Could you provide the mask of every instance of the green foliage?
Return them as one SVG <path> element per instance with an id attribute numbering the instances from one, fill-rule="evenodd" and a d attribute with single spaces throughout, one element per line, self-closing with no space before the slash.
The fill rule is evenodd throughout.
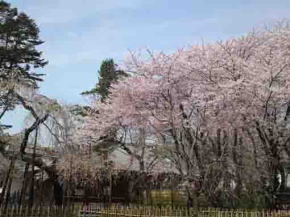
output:
<path id="1" fill-rule="evenodd" d="M 102 102 L 108 97 L 109 93 L 109 89 L 112 83 L 116 82 L 119 78 L 123 76 L 127 76 L 127 75 L 124 71 L 120 70 L 117 69 L 117 65 L 114 63 L 113 59 L 107 59 L 102 62 L 99 72 L 98 70 L 99 77 L 99 81 L 96 85 L 96 87 L 89 91 L 86 91 L 81 94 L 86 95 L 95 95 L 99 96 Z"/>
<path id="2" fill-rule="evenodd" d="M 4 1 L 0 1 L 0 65 L 1 69 L 0 80 L 11 79 L 12 76 L 15 79 L 20 80 L 30 86 L 37 87 L 36 83 L 41 80 L 41 74 L 36 73 L 31 70 L 31 68 L 36 68 L 45 66 L 48 62 L 41 58 L 42 52 L 36 50 L 36 47 L 44 42 L 39 39 L 39 30 L 33 19 L 29 18 L 25 13 L 18 13 L 17 8 L 11 8 L 9 4 Z"/>

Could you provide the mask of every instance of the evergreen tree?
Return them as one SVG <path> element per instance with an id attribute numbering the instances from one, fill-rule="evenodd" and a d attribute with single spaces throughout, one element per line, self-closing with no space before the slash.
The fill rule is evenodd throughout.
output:
<path id="1" fill-rule="evenodd" d="M 0 1 L 0 67 L 1 71 L 0 76 L 0 81 L 10 80 L 14 78 L 30 86 L 37 87 L 37 81 L 42 81 L 41 74 L 35 73 L 31 68 L 37 68 L 45 66 L 48 62 L 41 58 L 42 52 L 36 50 L 36 47 L 44 42 L 39 39 L 39 30 L 33 19 L 29 18 L 25 13 L 18 13 L 17 8 L 11 8 L 9 3 L 7 3 L 4 1 Z"/>
<path id="2" fill-rule="evenodd" d="M 41 57 L 42 53 L 35 48 L 44 42 L 39 39 L 39 30 L 33 19 L 29 18 L 25 13 L 18 13 L 17 9 L 11 7 L 9 3 L 0 0 L 0 120 L 7 111 L 14 109 L 19 102 L 16 96 L 16 87 L 27 87 L 36 88 L 38 87 L 37 82 L 42 81 L 41 74 L 36 73 L 33 69 L 46 66 L 47 62 Z M 0 124 L 0 130 L 7 127 Z"/>
<path id="3" fill-rule="evenodd" d="M 102 102 L 108 97 L 109 93 L 109 89 L 112 83 L 116 82 L 119 78 L 123 76 L 127 76 L 127 75 L 124 71 L 120 70 L 117 69 L 117 65 L 115 64 L 113 59 L 107 59 L 102 62 L 99 72 L 98 70 L 99 77 L 99 81 L 96 85 L 96 87 L 89 91 L 86 91 L 81 94 L 86 95 L 95 95 L 99 96 Z"/>

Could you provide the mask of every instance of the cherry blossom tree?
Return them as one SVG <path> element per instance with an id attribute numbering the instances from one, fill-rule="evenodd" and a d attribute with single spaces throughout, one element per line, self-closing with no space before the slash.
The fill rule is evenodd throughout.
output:
<path id="1" fill-rule="evenodd" d="M 271 196 L 277 191 L 277 180 L 276 175 L 281 169 L 281 164 L 289 158 L 289 143 L 290 139 L 288 119 L 290 110 L 289 103 L 289 62 L 290 29 L 287 23 L 279 23 L 271 28 L 265 29 L 258 29 L 244 36 L 210 44 L 195 45 L 186 49 L 180 50 L 170 55 L 148 52 L 150 58 L 144 59 L 133 53 L 127 62 L 127 71 L 131 71 L 133 75 L 120 81 L 112 86 L 109 97 L 103 104 L 95 103 L 95 109 L 87 123 L 87 133 L 93 135 L 97 138 L 101 138 L 111 133 L 115 133 L 120 138 L 124 138 L 124 128 L 141 129 L 154 140 L 153 146 L 159 146 L 166 147 L 166 158 L 170 159 L 185 180 L 193 180 L 200 183 L 197 194 L 205 195 L 213 205 L 218 205 L 221 197 L 239 198 L 245 192 L 262 191 Z"/>

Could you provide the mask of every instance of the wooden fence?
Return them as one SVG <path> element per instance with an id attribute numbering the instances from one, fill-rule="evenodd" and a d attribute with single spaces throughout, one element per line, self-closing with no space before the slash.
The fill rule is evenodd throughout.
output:
<path id="1" fill-rule="evenodd" d="M 228 210 L 224 211 L 215 209 L 200 210 L 191 208 L 190 209 L 184 208 L 160 208 L 146 207 L 132 208 L 134 207 L 128 208 L 121 207 L 117 208 L 113 208 L 93 209 L 94 208 L 88 209 L 84 209 L 79 212 L 79 217 L 290 217 L 290 210 L 270 211 L 266 210 L 260 211 Z"/>
<path id="2" fill-rule="evenodd" d="M 75 207 L 66 208 L 60 207 L 34 207 L 32 208 L 0 208 L 0 217 L 77 217 L 81 214 L 80 209 L 79 209 Z"/>
<path id="3" fill-rule="evenodd" d="M 230 210 L 222 211 L 224 210 L 210 209 L 204 210 L 181 208 L 169 208 L 141 207 L 113 207 L 109 208 L 99 207 L 88 207 L 84 208 L 76 207 L 65 208 L 51 207 L 39 207 L 31 209 L 25 208 L 10 208 L 8 209 L 0 208 L 0 217 L 290 217 L 290 210 L 272 211 L 266 211 L 268 210 L 260 211 Z"/>

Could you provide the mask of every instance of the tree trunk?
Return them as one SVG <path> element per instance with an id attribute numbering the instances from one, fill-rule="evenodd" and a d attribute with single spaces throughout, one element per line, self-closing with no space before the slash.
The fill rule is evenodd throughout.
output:
<path id="1" fill-rule="evenodd" d="M 34 189 L 35 173 L 35 158 L 37 142 L 38 132 L 38 128 L 36 128 L 35 135 L 34 145 L 33 149 L 32 164 L 32 173 L 31 182 L 29 198 L 29 207 L 33 207 L 34 199 Z"/>
<path id="2" fill-rule="evenodd" d="M 8 182 L 8 187 L 6 195 L 5 203 L 4 210 L 6 210 L 8 206 L 10 198 L 11 186 L 12 186 L 13 176 L 10 176 L 9 183 Z"/>
<path id="3" fill-rule="evenodd" d="M 63 202 L 63 189 L 61 185 L 59 183 L 57 179 L 55 179 L 54 182 L 54 193 L 55 205 L 60 206 L 62 206 Z"/>
<path id="4" fill-rule="evenodd" d="M 3 203 L 6 192 L 6 191 L 8 184 L 8 183 L 10 179 L 11 173 L 12 173 L 15 161 L 13 157 L 12 157 L 10 161 L 10 163 L 8 171 L 6 175 L 5 181 L 4 182 L 2 191 L 0 197 L 0 205 L 2 205 L 2 203 Z"/>
<path id="5" fill-rule="evenodd" d="M 24 172 L 22 185 L 19 201 L 19 207 L 21 207 L 26 191 L 27 187 L 27 175 L 29 167 L 29 163 L 26 163 L 25 170 Z"/>

